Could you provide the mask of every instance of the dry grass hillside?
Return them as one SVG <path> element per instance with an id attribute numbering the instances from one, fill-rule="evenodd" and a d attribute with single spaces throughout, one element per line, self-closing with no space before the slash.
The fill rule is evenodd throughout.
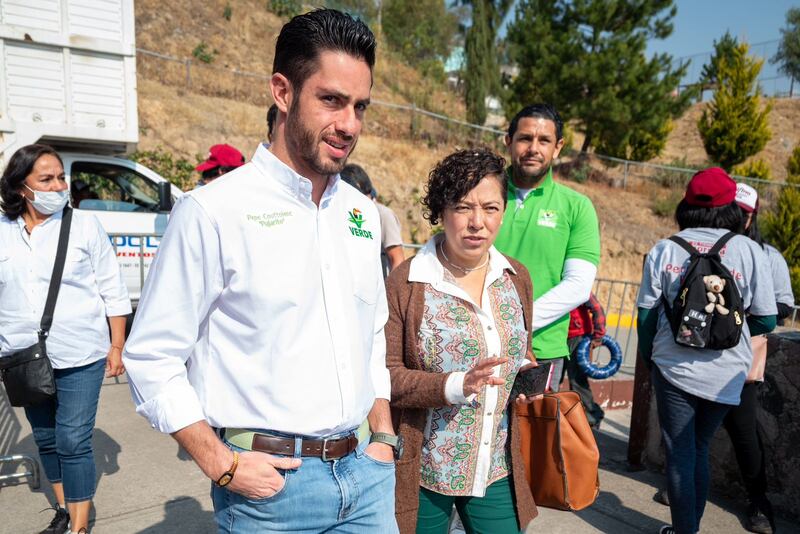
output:
<path id="1" fill-rule="evenodd" d="M 752 159 L 762 159 L 769 164 L 774 180 L 782 181 L 786 179 L 786 163 L 793 149 L 800 144 L 800 99 L 770 99 L 772 109 L 768 117 L 768 124 L 773 136 L 764 149 Z M 663 163 L 685 160 L 687 165 L 698 168 L 709 161 L 696 125 L 708 101 L 694 105 L 677 121 L 668 139 L 665 150 L 656 161 Z"/>
<path id="2" fill-rule="evenodd" d="M 182 64 L 138 57 L 138 78 L 140 149 L 149 150 L 160 146 L 192 162 L 212 144 L 226 142 L 239 147 L 248 157 L 266 136 L 265 112 L 269 102 L 265 79 L 234 77 L 230 69 L 268 74 L 271 70 L 274 41 L 282 21 L 264 8 L 264 1 L 231 0 L 231 22 L 222 17 L 226 0 L 213 0 L 208 2 L 136 0 L 137 47 L 182 58 L 192 58 L 192 50 L 202 41 L 218 53 L 210 67 L 193 60 L 191 84 L 186 83 Z M 423 123 L 415 141 L 408 138 L 409 115 L 372 106 L 368 115 L 368 125 L 351 159 L 368 170 L 383 200 L 401 217 L 406 241 L 424 242 L 431 233 L 427 222 L 422 219 L 419 200 L 427 174 L 434 163 L 459 146 L 475 142 L 454 130 L 433 132 L 433 122 Z M 593 199 L 601 222 L 602 242 L 601 277 L 636 281 L 640 276 L 641 258 L 657 240 L 675 231 L 672 221 L 652 214 L 652 193 L 627 191 L 592 181 L 568 184 Z M 412 69 L 402 64 L 383 50 L 379 53 L 373 99 L 398 103 L 413 103 L 460 118 L 464 116 L 463 105 L 456 96 L 424 80 Z M 795 126 L 800 118 L 800 100 L 775 102 L 770 120 L 774 138 L 762 155 L 771 165 L 776 179 L 785 177 L 784 165 L 792 148 L 800 142 L 800 131 Z M 685 157 L 688 165 L 702 165 L 706 159 L 695 124 L 704 104 L 694 106 L 675 126 L 660 161 L 668 162 Z"/>

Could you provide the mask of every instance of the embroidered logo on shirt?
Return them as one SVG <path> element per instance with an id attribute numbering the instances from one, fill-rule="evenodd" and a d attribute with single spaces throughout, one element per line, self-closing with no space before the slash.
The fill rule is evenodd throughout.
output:
<path id="1" fill-rule="evenodd" d="M 348 213 L 349 217 L 349 222 L 355 225 L 355 227 L 349 227 L 350 231 L 353 236 L 366 238 L 369 239 L 373 239 L 372 233 L 367 230 L 363 230 L 362 226 L 366 221 L 363 217 L 362 212 L 356 208 L 354 208 Z"/>
<path id="2" fill-rule="evenodd" d="M 557 224 L 558 216 L 556 211 L 552 210 L 548 210 L 540 209 L 538 215 L 537 225 L 552 228 L 556 228 Z"/>
<path id="3" fill-rule="evenodd" d="M 254 214 L 247 214 L 246 216 L 247 220 L 263 227 L 267 228 L 283 224 L 288 217 L 292 216 L 292 211 L 277 211 L 277 212 Z"/>

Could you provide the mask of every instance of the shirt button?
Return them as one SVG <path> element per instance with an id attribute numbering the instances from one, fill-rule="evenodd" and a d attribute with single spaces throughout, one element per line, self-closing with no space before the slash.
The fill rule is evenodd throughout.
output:
<path id="1" fill-rule="evenodd" d="M 492 412 L 490 411 L 485 414 L 488 416 L 492 416 Z"/>
<path id="2" fill-rule="evenodd" d="M 485 444 L 483 445 L 489 445 L 489 441 L 487 440 L 486 439 L 483 443 Z"/>
<path id="3" fill-rule="evenodd" d="M 493 327 L 490 325 L 488 325 L 487 328 L 489 331 L 493 330 Z"/>

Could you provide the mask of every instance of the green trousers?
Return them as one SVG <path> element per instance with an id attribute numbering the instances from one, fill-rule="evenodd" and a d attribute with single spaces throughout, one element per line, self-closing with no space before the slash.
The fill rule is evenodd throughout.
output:
<path id="1" fill-rule="evenodd" d="M 443 495 L 420 487 L 420 495 L 416 534 L 447 534 L 453 505 L 456 507 L 467 534 L 520 534 L 510 483 L 510 478 L 506 477 L 491 484 L 487 489 L 484 497 L 458 497 Z"/>

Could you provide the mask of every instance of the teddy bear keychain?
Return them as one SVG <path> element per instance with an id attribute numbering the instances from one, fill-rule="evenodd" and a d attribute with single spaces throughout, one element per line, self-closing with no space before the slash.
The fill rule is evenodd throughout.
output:
<path id="1" fill-rule="evenodd" d="M 707 290 L 706 296 L 708 300 L 708 304 L 704 308 L 707 313 L 711 314 L 715 309 L 719 314 L 724 316 L 729 314 L 729 310 L 725 306 L 725 300 L 722 293 L 727 281 L 716 275 L 708 275 L 703 277 L 703 281 Z"/>

